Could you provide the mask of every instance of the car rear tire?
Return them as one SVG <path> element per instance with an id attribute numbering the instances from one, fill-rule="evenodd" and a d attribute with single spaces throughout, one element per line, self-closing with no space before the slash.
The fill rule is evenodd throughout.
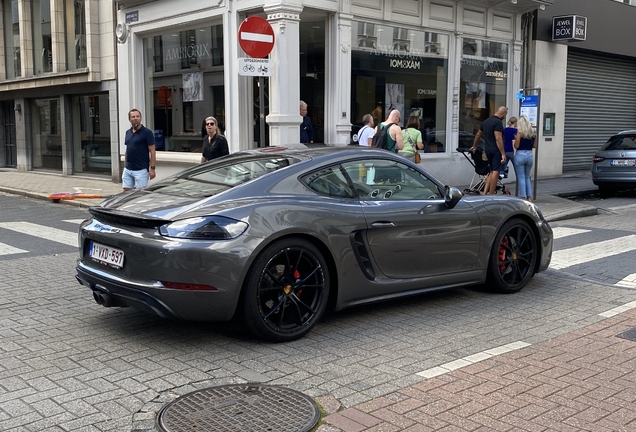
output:
<path id="1" fill-rule="evenodd" d="M 599 193 L 602 198 L 605 198 L 610 197 L 615 194 L 616 190 L 612 187 L 608 185 L 598 185 Z"/>
<path id="2" fill-rule="evenodd" d="M 247 327 L 255 336 L 274 342 L 286 342 L 301 338 L 311 330 L 323 314 L 327 305 L 329 292 L 329 274 L 326 261 L 318 249 L 311 242 L 298 238 L 288 238 L 273 243 L 262 252 L 251 267 L 244 286 L 243 301 L 243 316 Z"/>
<path id="3" fill-rule="evenodd" d="M 520 219 L 511 219 L 504 224 L 496 236 L 491 251 L 488 268 L 487 285 L 501 293 L 514 293 L 520 291 L 527 284 L 534 274 L 539 253 L 536 238 L 527 222 Z"/>

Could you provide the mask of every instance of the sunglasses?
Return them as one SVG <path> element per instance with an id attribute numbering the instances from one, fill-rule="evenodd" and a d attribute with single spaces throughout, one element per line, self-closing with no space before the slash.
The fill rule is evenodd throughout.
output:
<path id="1" fill-rule="evenodd" d="M 206 126 L 213 126 L 216 124 L 213 122 L 209 122 L 211 123 L 206 123 Z"/>

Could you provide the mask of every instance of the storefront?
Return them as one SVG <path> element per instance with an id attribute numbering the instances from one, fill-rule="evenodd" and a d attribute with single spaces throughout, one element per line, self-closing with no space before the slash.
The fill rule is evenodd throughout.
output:
<path id="1" fill-rule="evenodd" d="M 115 45 L 111 35 L 114 24 L 114 13 L 111 0 L 1 0 L 0 7 L 3 16 L 0 37 L 4 52 L 0 62 L 0 118 L 3 126 L 0 134 L 0 166 L 14 168 L 21 171 L 42 170 L 63 175 L 90 174 L 117 181 L 120 177 L 117 126 L 117 97 Z"/>
<path id="2" fill-rule="evenodd" d="M 551 2 L 546 0 L 520 0 L 486 8 L 478 0 L 452 1 L 395 2 L 393 11 L 374 10 L 361 0 L 353 0 L 349 6 L 328 2 L 319 10 L 306 5 L 279 3 L 259 7 L 225 2 L 199 2 L 196 8 L 177 0 L 148 1 L 122 0 L 117 20 L 125 30 L 118 46 L 119 63 L 120 153 L 124 154 L 123 137 L 128 124 L 127 113 L 130 108 L 142 107 L 143 123 L 155 131 L 158 153 L 157 174 L 160 178 L 199 161 L 201 148 L 203 119 L 211 115 L 216 117 L 229 142 L 231 152 L 266 145 L 298 143 L 300 121 L 299 100 L 307 102 L 315 133 L 314 141 L 335 145 L 349 144 L 352 128 L 360 125 L 363 114 L 372 113 L 376 122 L 383 121 L 391 108 L 401 109 L 403 122 L 410 116 L 417 116 L 426 138 L 425 158 L 429 159 L 428 169 L 448 181 L 462 184 L 472 177 L 456 147 L 471 145 L 479 124 L 493 113 L 499 105 L 509 105 L 514 115 L 514 96 L 520 80 L 521 39 L 520 32 L 522 15 Z M 276 68 L 272 77 L 260 79 L 238 73 L 238 59 L 246 56 L 239 46 L 237 34 L 241 21 L 254 14 L 267 18 L 274 30 L 276 43 L 270 57 Z M 265 137 L 260 138 L 260 119 L 266 119 Z M 259 87 L 264 86 L 264 101 L 259 100 Z"/>
<path id="3" fill-rule="evenodd" d="M 542 94 L 541 112 L 555 119 L 554 127 L 550 134 L 545 134 L 542 127 L 539 134 L 539 143 L 543 156 L 543 172 L 547 175 L 558 175 L 571 170 L 589 170 L 594 153 L 606 142 L 609 137 L 622 130 L 636 129 L 636 106 L 633 102 L 636 98 L 636 45 L 626 42 L 624 29 L 630 29 L 636 19 L 636 6 L 613 0 L 558 0 L 552 8 L 537 11 L 531 63 L 533 67 L 528 86 L 540 86 Z M 569 23 L 569 17 L 578 17 L 578 21 L 586 23 L 575 31 L 565 30 L 567 37 L 554 34 L 554 20 Z M 620 29 L 615 32 L 607 29 Z"/>

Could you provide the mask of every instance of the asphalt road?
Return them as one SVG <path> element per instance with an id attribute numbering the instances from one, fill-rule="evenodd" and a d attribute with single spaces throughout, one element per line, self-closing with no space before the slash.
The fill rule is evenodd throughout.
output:
<path id="1" fill-rule="evenodd" d="M 201 387 L 255 381 L 288 386 L 313 397 L 333 396 L 346 408 L 424 380 L 416 373 L 466 356 L 514 342 L 537 343 L 601 320 L 598 314 L 636 299 L 636 285 L 625 278 L 632 277 L 636 246 L 633 214 L 634 197 L 610 203 L 599 216 L 552 223 L 556 233 L 554 268 L 536 276 L 526 289 L 515 295 L 496 295 L 476 288 L 452 290 L 345 310 L 327 317 L 305 338 L 288 344 L 266 344 L 251 338 L 230 324 L 198 323 L 168 321 L 130 309 L 106 309 L 94 303 L 90 291 L 77 283 L 73 273 L 78 250 L 73 245 L 79 221 L 86 216 L 87 210 L 18 197 L 0 195 L 0 345 L 0 431 L 105 431 L 152 430 L 155 411 L 177 396 Z"/>

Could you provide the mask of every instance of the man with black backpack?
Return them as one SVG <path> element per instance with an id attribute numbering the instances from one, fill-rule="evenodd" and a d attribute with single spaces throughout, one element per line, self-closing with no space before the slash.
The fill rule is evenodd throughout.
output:
<path id="1" fill-rule="evenodd" d="M 385 149 L 395 153 L 403 149 L 404 145 L 401 132 L 401 128 L 399 125 L 401 115 L 399 110 L 392 110 L 389 114 L 387 120 L 379 124 L 375 129 L 375 133 L 372 139 L 372 147 Z"/>

